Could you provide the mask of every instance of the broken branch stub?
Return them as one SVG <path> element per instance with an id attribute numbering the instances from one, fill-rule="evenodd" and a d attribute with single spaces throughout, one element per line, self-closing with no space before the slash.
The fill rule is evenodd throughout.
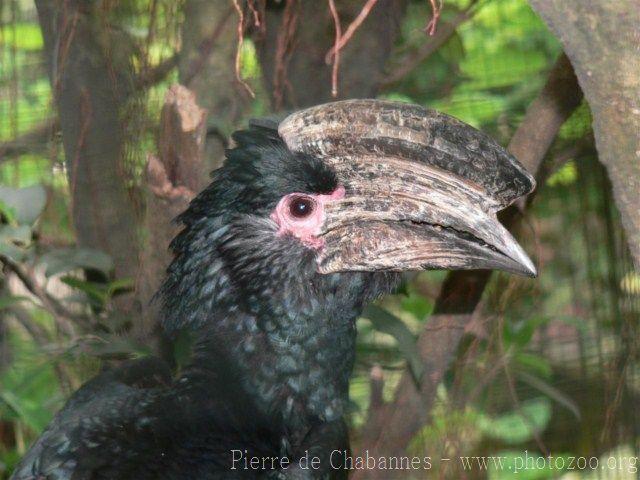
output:
<path id="1" fill-rule="evenodd" d="M 143 321 L 135 335 L 146 336 L 156 324 L 156 306 L 148 304 L 159 286 L 171 259 L 169 245 L 179 228 L 171 221 L 188 206 L 189 201 L 209 182 L 204 159 L 204 144 L 206 132 L 206 120 L 207 112 L 197 104 L 195 94 L 185 87 L 175 84 L 168 90 L 161 113 L 160 128 L 158 139 L 158 156 L 149 154 L 146 169 L 145 181 L 147 186 L 146 205 L 146 212 L 143 224 L 144 232 L 144 246 L 141 256 L 141 265 L 137 280 L 137 288 L 143 311 Z"/>

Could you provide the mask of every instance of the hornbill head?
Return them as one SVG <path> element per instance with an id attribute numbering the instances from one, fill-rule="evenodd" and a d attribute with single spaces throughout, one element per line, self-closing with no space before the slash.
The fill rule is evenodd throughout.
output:
<path id="1" fill-rule="evenodd" d="M 511 235 L 497 220 L 496 213 L 521 196 L 533 191 L 536 182 L 517 160 L 487 135 L 447 115 L 413 105 L 373 100 L 348 100 L 317 106 L 289 115 L 277 128 L 290 150 L 320 158 L 337 176 L 339 187 L 327 195 L 313 195 L 303 192 L 294 192 L 281 199 L 272 217 L 283 232 L 291 233 L 317 249 L 318 270 L 322 273 L 345 271 L 397 271 L 431 269 L 496 269 L 535 277 L 535 266 Z"/>
<path id="2" fill-rule="evenodd" d="M 254 122 L 248 129 L 234 133 L 235 148 L 227 151 L 227 162 L 213 174 L 213 182 L 195 198 L 178 219 L 185 227 L 171 245 L 176 256 L 162 290 L 168 320 L 163 323 L 171 330 L 187 324 L 201 325 L 207 322 L 212 308 L 227 304 L 231 309 L 241 300 L 249 309 L 266 308 L 277 315 L 306 311 L 313 317 L 318 308 L 345 311 L 344 305 L 353 305 L 353 317 L 362 303 L 392 289 L 399 271 L 430 269 L 497 269 L 530 276 L 537 274 L 534 265 L 508 231 L 497 220 L 496 213 L 533 189 L 535 182 L 518 161 L 488 136 L 449 116 L 417 106 L 376 100 L 351 100 L 325 104 L 294 113 L 281 122 L 267 121 Z"/>

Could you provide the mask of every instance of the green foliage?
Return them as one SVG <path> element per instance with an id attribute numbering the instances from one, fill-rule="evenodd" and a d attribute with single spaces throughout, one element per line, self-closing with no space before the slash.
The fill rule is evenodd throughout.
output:
<path id="1" fill-rule="evenodd" d="M 106 359 L 137 358 L 152 355 L 151 347 L 138 342 L 133 339 L 117 334 L 102 334 L 96 335 L 89 339 L 82 347 L 87 350 L 90 355 L 102 359 Z"/>
<path id="2" fill-rule="evenodd" d="M 562 126 L 559 132 L 558 137 L 563 140 L 574 141 L 583 138 L 591 132 L 592 128 L 592 121 L 593 121 L 590 109 L 586 101 L 583 101 L 571 116 Z"/>
<path id="3" fill-rule="evenodd" d="M 12 306 L 13 305 L 29 300 L 28 297 L 20 296 L 6 296 L 4 297 L 0 297 L 0 310 L 2 310 Z"/>
<path id="4" fill-rule="evenodd" d="M 19 187 L 25 187 L 36 184 L 55 184 L 59 179 L 60 175 L 52 176 L 51 160 L 38 155 L 30 154 L 25 154 L 19 156 L 12 161 L 8 161 L 0 164 L 0 181 Z"/>
<path id="5" fill-rule="evenodd" d="M 424 452 L 429 452 L 433 455 L 442 454 L 442 456 L 457 455 L 456 451 L 449 451 L 447 443 L 444 439 L 458 438 L 461 446 L 461 452 L 468 452 L 482 437 L 482 433 L 477 426 L 482 414 L 473 408 L 451 410 L 445 409 L 443 403 L 435 404 L 432 413 L 432 421 L 423 428 L 413 439 L 408 449 L 412 454 L 420 455 Z"/>
<path id="6" fill-rule="evenodd" d="M 504 344 L 507 349 L 511 347 L 520 348 L 524 347 L 530 343 L 534 333 L 538 327 L 548 323 L 549 319 L 545 317 L 533 317 L 509 322 L 505 322 L 503 333 Z"/>
<path id="7" fill-rule="evenodd" d="M 106 307 L 114 296 L 120 293 L 130 291 L 133 287 L 133 281 L 130 279 L 121 279 L 106 283 L 93 282 L 80 279 L 69 275 L 61 277 L 61 281 L 71 287 L 85 294 L 92 306 L 102 309 Z"/>
<path id="8" fill-rule="evenodd" d="M 384 96 L 390 98 L 400 98 L 432 107 L 457 117 L 472 125 L 487 130 L 504 141 L 509 137 L 498 126 L 508 112 L 512 120 L 527 106 L 542 84 L 544 74 L 560 52 L 559 45 L 525 0 L 494 0 L 480 3 L 472 20 L 463 23 L 445 45 L 418 66 L 412 73 L 392 87 Z M 399 57 L 408 56 L 430 39 L 424 33 L 425 20 L 431 14 L 428 2 L 417 2 L 410 5 L 399 48 Z M 469 5 L 467 1 L 447 1 L 442 18 L 443 23 L 451 20 Z M 398 67 L 393 63 L 390 72 Z"/>
<path id="9" fill-rule="evenodd" d="M 41 432 L 63 400 L 53 366 L 53 365 L 34 344 L 14 334 L 11 338 L 12 352 L 14 357 L 12 367 L 0 373 L 0 420 L 16 420 L 22 423 L 35 433 Z"/>
<path id="10" fill-rule="evenodd" d="M 630 272 L 624 276 L 620 283 L 620 287 L 622 291 L 631 296 L 640 296 L 640 273 Z"/>
<path id="11" fill-rule="evenodd" d="M 101 251 L 87 248 L 64 248 L 50 251 L 44 254 L 40 259 L 40 263 L 46 265 L 45 274 L 48 277 L 75 270 L 84 269 L 98 270 L 108 277 L 113 272 L 113 261 L 108 255 Z"/>
<path id="12" fill-rule="evenodd" d="M 0 141 L 4 142 L 11 139 L 15 136 L 28 132 L 33 128 L 48 118 L 50 114 L 51 98 L 51 90 L 46 76 L 39 78 L 30 80 L 20 85 L 20 89 L 23 94 L 16 98 L 14 102 L 9 105 L 11 109 L 9 114 L 0 115 Z M 16 59 L 18 63 L 27 63 L 31 60 L 20 56 Z M 8 82 L 9 78 L 4 78 L 0 69 L 0 82 Z M 32 72 L 31 73 L 37 72 L 37 69 Z"/>
<path id="13" fill-rule="evenodd" d="M 401 307 L 403 311 L 412 314 L 416 321 L 424 321 L 431 313 L 433 309 L 433 302 L 429 298 L 412 291 L 401 299 Z"/>
<path id="14" fill-rule="evenodd" d="M 547 185 L 552 187 L 559 185 L 568 186 L 575 182 L 577 178 L 577 169 L 574 161 L 568 161 L 548 178 Z"/>
<path id="15" fill-rule="evenodd" d="M 549 400 L 545 398 L 540 398 L 522 403 L 518 409 L 508 413 L 495 417 L 481 416 L 478 422 L 478 428 L 484 433 L 490 437 L 497 439 L 509 444 L 519 444 L 524 442 L 533 438 L 536 433 L 542 432 L 547 425 L 551 417 L 551 404 Z"/>
<path id="16" fill-rule="evenodd" d="M 0 38 L 0 46 L 6 46 L 10 48 L 26 51 L 40 51 L 43 46 L 43 39 L 39 25 L 35 23 L 19 22 L 13 24 L 8 28 L 4 29 L 3 34 Z"/>
<path id="17" fill-rule="evenodd" d="M 421 379 L 423 371 L 422 361 L 417 348 L 415 338 L 403 321 L 388 311 L 374 305 L 370 305 L 365 311 L 362 316 L 370 320 L 376 330 L 392 336 L 397 342 L 399 350 L 407 361 L 413 376 L 417 382 Z"/>

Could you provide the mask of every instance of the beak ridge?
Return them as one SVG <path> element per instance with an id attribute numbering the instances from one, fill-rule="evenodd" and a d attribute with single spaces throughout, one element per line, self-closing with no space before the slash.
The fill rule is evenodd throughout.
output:
<path id="1" fill-rule="evenodd" d="M 336 163 L 335 167 L 345 183 L 346 197 L 326 205 L 326 218 L 321 234 L 325 241 L 325 248 L 319 258 L 319 268 L 324 273 L 343 271 L 398 271 L 432 269 L 497 269 L 527 276 L 536 276 L 536 269 L 533 263 L 508 231 L 498 221 L 496 211 L 500 208 L 478 186 L 454 176 L 435 167 L 397 159 L 367 157 Z"/>
<path id="2" fill-rule="evenodd" d="M 334 102 L 309 108 L 288 116 L 278 125 L 278 133 L 292 151 L 302 152 L 320 158 L 335 171 L 346 192 L 345 199 L 327 203 L 323 228 L 324 249 L 318 257 L 319 269 L 324 273 L 353 270 L 368 271 L 394 271 L 428 269 L 498 269 L 534 277 L 537 268 L 510 234 L 497 220 L 496 213 L 535 188 L 535 180 L 514 157 L 490 137 L 450 116 L 415 105 L 369 99 Z"/>

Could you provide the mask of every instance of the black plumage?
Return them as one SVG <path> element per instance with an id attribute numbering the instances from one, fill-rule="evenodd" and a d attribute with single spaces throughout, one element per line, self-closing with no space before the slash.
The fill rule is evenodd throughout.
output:
<path id="1" fill-rule="evenodd" d="M 291 192 L 328 193 L 337 187 L 335 174 L 316 158 L 290 152 L 274 131 L 255 127 L 233 135 L 238 147 L 227 152 L 228 162 L 214 174 L 213 183 L 197 196 L 178 220 L 185 226 L 172 244 L 175 257 L 159 295 L 163 308 L 163 325 L 169 333 L 187 327 L 195 331 L 197 342 L 192 363 L 174 383 L 159 360 L 144 360 L 101 375 L 78 390 L 21 462 L 12 479 L 202 479 L 295 476 L 293 472 L 245 469 L 231 470 L 231 449 L 246 450 L 250 456 L 298 458 L 308 450 L 320 456 L 348 446 L 343 419 L 347 398 L 348 381 L 354 359 L 355 321 L 365 302 L 391 290 L 398 279 L 395 273 L 338 273 L 320 276 L 315 263 L 314 252 L 290 236 L 277 237 L 269 215 L 281 197 Z M 304 472 L 320 479 L 320 471 Z M 149 382 L 151 371 L 158 380 Z M 337 479 L 345 473 L 333 472 Z"/>
<path id="2" fill-rule="evenodd" d="M 168 479 L 300 478 L 345 479 L 347 472 L 334 462 L 349 446 L 344 418 L 355 351 L 355 320 L 367 302 L 396 288 L 401 270 L 436 268 L 495 268 L 532 276 L 536 268 L 514 239 L 497 221 L 496 212 L 535 185 L 519 163 L 491 139 L 455 119 L 418 107 L 372 100 L 336 102 L 296 113 L 279 124 L 265 121 L 233 135 L 237 147 L 227 152 L 227 162 L 178 219 L 184 228 L 170 245 L 175 256 L 156 299 L 162 304 L 162 325 L 169 335 L 188 328 L 197 339 L 190 366 L 174 381 L 160 360 L 141 360 L 100 375 L 76 392 L 23 459 L 11 479 L 20 480 Z M 234 462 L 237 451 L 242 458 L 289 459 L 290 465 L 260 462 L 257 468 Z M 319 468 L 301 468 L 300 457 L 320 457 Z"/>

